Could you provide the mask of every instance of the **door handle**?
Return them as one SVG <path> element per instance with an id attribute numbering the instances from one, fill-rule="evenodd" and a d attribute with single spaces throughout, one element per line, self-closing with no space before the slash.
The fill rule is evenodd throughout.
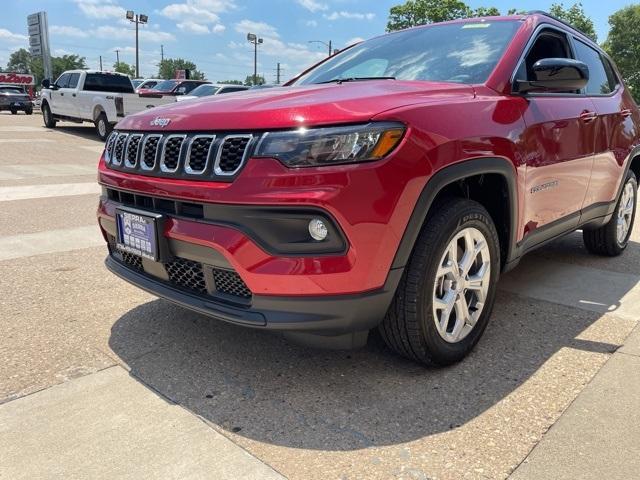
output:
<path id="1" fill-rule="evenodd" d="M 626 118 L 631 116 L 632 114 L 632 113 L 631 109 L 624 109 L 619 112 L 622 117 Z"/>
<path id="2" fill-rule="evenodd" d="M 580 119 L 584 122 L 587 123 L 591 122 L 597 118 L 597 114 L 594 112 L 584 110 L 580 115 Z"/>

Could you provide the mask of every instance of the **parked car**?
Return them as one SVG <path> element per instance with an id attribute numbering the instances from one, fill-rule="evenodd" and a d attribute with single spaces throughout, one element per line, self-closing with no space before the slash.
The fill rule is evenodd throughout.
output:
<path id="1" fill-rule="evenodd" d="M 33 112 L 33 104 L 28 94 L 18 87 L 10 85 L 0 85 L 0 111 L 9 111 L 15 115 L 19 111 L 24 111 L 26 115 L 31 115 Z"/>
<path id="2" fill-rule="evenodd" d="M 304 72 L 284 88 L 178 104 L 124 118 L 109 139 L 99 164 L 99 178 L 103 191 L 97 216 L 109 248 L 106 267 L 129 282 L 194 311 L 243 326 L 284 331 L 301 342 L 339 347 L 363 345 L 370 329 L 377 328 L 390 348 L 412 360 L 441 367 L 463 359 L 478 341 L 489 321 L 500 274 L 515 267 L 526 252 L 580 228 L 588 251 L 603 256 L 620 255 L 627 247 L 635 216 L 640 165 L 640 113 L 612 60 L 596 43 L 568 25 L 543 13 L 458 20 L 390 33 L 350 47 Z"/>
<path id="3" fill-rule="evenodd" d="M 159 83 L 165 81 L 161 79 L 133 79 L 132 82 L 137 93 L 139 93 L 139 89 L 151 89 Z"/>
<path id="4" fill-rule="evenodd" d="M 214 95 L 218 95 L 248 90 L 249 87 L 240 85 L 222 84 L 204 84 L 195 88 L 187 95 L 177 97 L 177 101 L 192 100 L 198 98 Z"/>
<path id="5" fill-rule="evenodd" d="M 57 121 L 61 120 L 79 123 L 90 121 L 94 123 L 97 135 L 104 140 L 109 134 L 116 123 L 121 119 L 132 113 L 176 101 L 172 97 L 143 98 L 134 93 L 133 86 L 128 76 L 122 74 L 90 70 L 71 70 L 64 72 L 53 84 L 48 80 L 42 81 L 43 89 L 41 93 L 41 108 L 45 125 L 49 128 L 55 128 Z"/>
<path id="6" fill-rule="evenodd" d="M 164 80 L 155 85 L 153 88 L 139 88 L 138 93 L 145 95 L 161 95 L 165 96 L 178 95 L 186 95 L 188 94 L 197 87 L 204 84 L 209 84 L 212 82 L 200 80 L 183 80 L 178 79 L 174 80 Z"/>

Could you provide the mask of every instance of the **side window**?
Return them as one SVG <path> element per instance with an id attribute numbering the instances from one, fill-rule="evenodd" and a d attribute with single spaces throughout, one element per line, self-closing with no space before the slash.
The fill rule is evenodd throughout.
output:
<path id="1" fill-rule="evenodd" d="M 614 69 L 610 62 L 606 58 L 602 58 L 609 83 L 612 91 L 616 90 L 620 83 L 620 82 Z"/>
<path id="2" fill-rule="evenodd" d="M 218 93 L 222 94 L 225 93 L 231 93 L 235 92 L 242 91 L 246 90 L 246 88 L 236 87 L 223 87 Z"/>
<path id="3" fill-rule="evenodd" d="M 56 80 L 55 85 L 59 88 L 67 88 L 68 83 L 70 75 L 71 74 L 65 73 L 64 73 Z"/>
<path id="4" fill-rule="evenodd" d="M 614 89 L 611 84 L 610 79 L 606 72 L 602 57 L 599 52 L 580 41 L 576 39 L 575 43 L 576 49 L 577 59 L 587 64 L 589 71 L 589 80 L 585 90 L 588 95 L 599 95 L 611 93 Z"/>
<path id="5" fill-rule="evenodd" d="M 80 75 L 79 73 L 74 73 L 70 74 L 69 80 L 67 88 L 75 88 L 77 87 Z"/>
<path id="6" fill-rule="evenodd" d="M 183 87 L 185 90 L 184 89 L 185 93 L 186 94 L 192 91 L 195 87 L 199 85 L 199 84 L 191 82 L 185 82 L 180 86 Z"/>
<path id="7" fill-rule="evenodd" d="M 564 34 L 553 31 L 542 31 L 539 35 L 529 50 L 524 60 L 519 67 L 515 79 L 531 81 L 535 79 L 533 73 L 533 66 L 537 61 L 548 58 L 572 58 L 567 38 Z"/>

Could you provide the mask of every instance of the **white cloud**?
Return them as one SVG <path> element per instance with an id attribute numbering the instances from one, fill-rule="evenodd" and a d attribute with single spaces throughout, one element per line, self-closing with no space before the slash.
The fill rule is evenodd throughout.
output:
<path id="1" fill-rule="evenodd" d="M 27 36 L 22 34 L 14 33 L 4 28 L 0 28 L 0 40 L 18 43 L 27 41 Z"/>
<path id="2" fill-rule="evenodd" d="M 78 28 L 71 26 L 66 26 L 52 25 L 49 29 L 51 34 L 56 34 L 62 36 L 80 38 L 84 38 L 88 36 L 87 32 Z"/>
<path id="3" fill-rule="evenodd" d="M 375 13 L 363 13 L 343 11 L 335 11 L 330 14 L 325 14 L 324 17 L 329 20 L 333 21 L 334 20 L 342 19 L 363 20 L 371 20 L 375 17 Z"/>
<path id="4" fill-rule="evenodd" d="M 183 22 L 177 23 L 177 27 L 181 30 L 189 33 L 198 34 L 206 34 L 210 33 L 209 26 L 201 24 L 191 21 L 185 21 Z"/>
<path id="5" fill-rule="evenodd" d="M 119 27 L 115 27 L 107 25 L 103 25 L 95 29 L 95 35 L 100 38 L 115 39 L 133 39 L 134 35 L 133 30 L 129 28 Z M 152 42 L 159 42 L 174 41 L 175 37 L 173 34 L 161 31 L 154 31 L 145 29 L 141 29 L 139 32 L 140 39 Z"/>
<path id="6" fill-rule="evenodd" d="M 353 37 L 345 42 L 345 47 L 348 46 L 364 41 L 365 40 L 361 37 Z"/>
<path id="7" fill-rule="evenodd" d="M 314 28 L 318 26 L 318 22 L 315 20 L 309 20 L 305 22 L 306 27 L 307 26 L 312 27 Z"/>
<path id="8" fill-rule="evenodd" d="M 122 7 L 116 4 L 111 0 L 75 0 L 76 4 L 84 15 L 88 17 L 102 19 L 116 17 L 124 17 L 126 10 Z"/>
<path id="9" fill-rule="evenodd" d="M 218 13 L 223 13 L 236 8 L 235 4 L 233 0 L 188 0 L 183 3 L 174 3 L 166 6 L 158 12 L 161 15 L 178 22 L 176 25 L 180 30 L 190 33 L 196 34 L 221 33 L 225 31 L 225 26 L 220 23 L 220 18 Z"/>
<path id="10" fill-rule="evenodd" d="M 297 0 L 297 3 L 308 10 L 314 13 L 318 11 L 324 11 L 328 10 L 329 6 L 325 3 L 320 2 L 316 0 Z"/>
<path id="11" fill-rule="evenodd" d="M 264 22 L 258 22 L 246 19 L 241 21 L 235 25 L 235 29 L 237 32 L 245 34 L 250 33 L 254 33 L 260 36 L 264 37 L 275 38 L 279 38 L 280 36 L 278 33 L 276 28 Z"/>

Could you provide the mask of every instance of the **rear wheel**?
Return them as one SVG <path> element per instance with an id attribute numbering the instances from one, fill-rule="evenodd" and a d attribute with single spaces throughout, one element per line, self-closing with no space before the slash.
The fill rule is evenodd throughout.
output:
<path id="1" fill-rule="evenodd" d="M 11 112 L 12 115 L 16 115 L 17 114 L 17 110 L 12 109 Z"/>
<path id="2" fill-rule="evenodd" d="M 33 113 L 33 108 L 31 107 L 29 107 L 25 109 L 25 114 L 28 115 L 32 115 Z"/>
<path id="3" fill-rule="evenodd" d="M 48 103 L 43 103 L 42 106 L 42 111 L 44 123 L 47 128 L 53 128 L 55 127 L 57 122 L 53 116 L 49 106 L 48 107 Z"/>
<path id="4" fill-rule="evenodd" d="M 94 123 L 95 124 L 96 132 L 98 136 L 101 140 L 105 141 L 111 132 L 112 131 L 112 127 L 107 118 L 105 112 L 100 113 Z"/>
<path id="5" fill-rule="evenodd" d="M 592 253 L 607 256 L 618 256 L 626 249 L 633 227 L 636 212 L 638 184 L 633 172 L 629 171 L 614 213 L 610 221 L 602 227 L 595 229 L 583 229 L 583 240 L 587 249 Z"/>
<path id="6" fill-rule="evenodd" d="M 433 207 L 433 213 L 427 221 L 416 243 L 413 253 L 389 310 L 379 329 L 386 344 L 399 354 L 427 365 L 443 366 L 458 362 L 467 355 L 480 338 L 489 320 L 494 301 L 500 266 L 499 241 L 493 221 L 483 206 L 474 201 L 463 199 L 449 199 Z"/>

